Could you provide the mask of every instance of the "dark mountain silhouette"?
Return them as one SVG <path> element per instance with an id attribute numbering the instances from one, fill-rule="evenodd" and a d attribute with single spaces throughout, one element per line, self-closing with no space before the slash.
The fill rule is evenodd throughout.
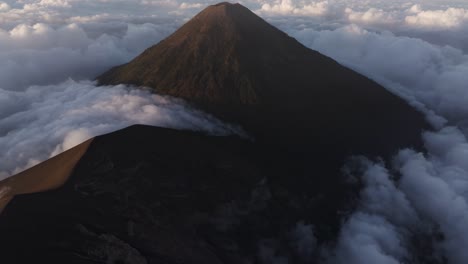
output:
<path id="1" fill-rule="evenodd" d="M 241 124 L 255 140 L 249 140 L 235 136 L 209 136 L 193 132 L 142 126 L 135 126 L 96 138 L 0 183 L 0 237 L 1 263 L 59 263 L 80 264 L 103 263 L 208 263 L 272 263 L 266 255 L 270 252 L 286 257 L 290 263 L 318 263 L 318 253 L 300 251 L 297 243 L 311 240 L 298 238 L 294 230 L 299 225 L 313 225 L 318 246 L 333 245 L 344 217 L 355 207 L 361 183 L 347 180 L 341 170 L 350 154 L 388 157 L 402 147 L 421 147 L 420 132 L 428 127 L 422 115 L 375 82 L 306 47 L 238 4 L 221 3 L 207 8 L 169 37 L 126 64 L 112 69 L 98 78 L 101 85 L 124 83 L 151 87 L 156 92 L 179 97 L 225 120 Z M 429 249 L 414 233 L 416 246 L 413 251 Z"/>
<path id="2" fill-rule="evenodd" d="M 278 240 L 273 247 L 288 253 L 295 263 L 306 263 L 298 251 L 288 248 L 297 240 L 290 235 L 300 221 L 317 225 L 314 231 L 320 243 L 328 241 L 336 234 L 339 226 L 336 208 L 340 208 L 342 197 L 353 198 L 352 186 L 335 181 L 333 191 L 340 195 L 323 196 L 318 183 L 291 170 L 294 164 L 277 151 L 259 147 L 254 143 L 235 137 L 213 137 L 192 132 L 144 126 L 133 126 L 126 129 L 90 140 L 54 158 L 0 183 L 0 189 L 7 188 L 13 190 L 6 197 L 19 193 L 0 215 L 0 243 L 2 264 L 37 263 L 63 263 L 72 264 L 115 263 L 135 264 L 146 263 L 233 263 L 259 263 L 259 246 L 270 239 Z M 40 193 L 33 192 L 57 187 L 56 183 L 68 179 L 60 189 Z"/>
<path id="3" fill-rule="evenodd" d="M 130 62 L 112 69 L 98 78 L 99 84 L 118 84 L 123 83 L 149 87 L 160 93 L 180 97 L 226 120 L 239 123 L 258 140 L 282 145 L 293 149 L 314 147 L 319 154 L 329 150 L 333 155 L 364 154 L 380 155 L 391 152 L 399 147 L 419 145 L 421 129 L 426 126 L 423 116 L 409 106 L 405 102 L 376 83 L 317 52 L 307 48 L 294 39 L 271 25 L 240 4 L 221 3 L 206 8 L 169 37 L 147 50 Z"/>
<path id="4" fill-rule="evenodd" d="M 97 263 L 138 264 L 166 263 L 171 264 L 228 264 L 251 263 L 267 264 L 274 263 L 267 252 L 284 257 L 290 263 L 321 263 L 319 252 L 313 250 L 314 246 L 325 247 L 332 245 L 337 236 L 341 222 L 353 209 L 360 183 L 347 181 L 345 176 L 330 177 L 318 171 L 310 175 L 301 173 L 294 158 L 286 155 L 276 148 L 269 149 L 258 144 L 235 137 L 214 137 L 192 132 L 145 126 L 134 126 L 92 139 L 39 165 L 0 183 L 0 190 L 11 190 L 3 198 L 9 199 L 17 194 L 0 215 L 0 237 L 1 263 L 8 264 L 49 263 L 54 264 L 93 264 Z M 413 263 L 431 263 L 425 258 L 432 249 L 427 245 L 432 240 L 419 237 L 415 232 L 413 254 L 421 253 L 422 261 L 412 259 Z M 300 228 L 305 225 L 313 225 L 313 234 L 316 240 Z M 65 182 L 61 188 L 40 193 L 35 191 L 56 188 L 58 182 Z M 318 163 L 311 161 L 311 166 L 317 167 Z"/>

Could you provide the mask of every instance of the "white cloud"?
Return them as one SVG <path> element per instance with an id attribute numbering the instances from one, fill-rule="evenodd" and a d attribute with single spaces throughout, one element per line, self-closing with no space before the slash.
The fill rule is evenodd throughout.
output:
<path id="1" fill-rule="evenodd" d="M 468 142 L 462 132 L 454 127 L 447 127 L 435 132 L 425 132 L 424 139 L 428 154 L 418 153 L 410 149 L 403 150 L 396 156 L 392 172 L 388 171 L 383 163 L 372 163 L 367 160 L 360 160 L 364 167 L 364 172 L 360 178 L 364 181 L 364 188 L 361 192 L 358 208 L 342 226 L 341 231 L 336 248 L 332 249 L 328 262 L 333 263 L 406 263 L 420 257 L 423 252 L 412 244 L 419 235 L 424 234 L 426 238 L 440 231 L 443 238 L 424 241 L 427 250 L 428 246 L 432 247 L 433 259 L 440 259 L 440 252 L 445 256 L 450 264 L 457 264 L 468 263 L 468 254 L 464 248 L 459 246 L 468 243 L 468 166 L 466 162 L 468 158 Z M 397 170 L 401 175 L 392 175 Z"/>
<path id="2" fill-rule="evenodd" d="M 204 4 L 198 3 L 190 3 L 184 2 L 180 4 L 179 8 L 184 9 L 190 9 L 194 8 L 198 9 L 204 6 L 202 5 Z"/>
<path id="3" fill-rule="evenodd" d="M 146 5 L 155 6 L 170 7 L 175 8 L 179 5 L 177 5 L 177 1 L 165 0 L 142 0 L 141 3 L 141 4 Z M 185 3 L 185 5 L 189 5 L 191 4 Z"/>
<path id="4" fill-rule="evenodd" d="M 405 17 L 405 21 L 408 25 L 430 29 L 450 29 L 460 27 L 468 22 L 468 10 L 461 8 L 449 8 L 445 10 L 429 10 L 425 11 L 420 9 L 422 8 L 418 5 L 413 5 L 410 10 L 411 15 Z"/>
<path id="5" fill-rule="evenodd" d="M 299 4 L 294 1 L 290 0 L 279 0 L 272 3 L 264 3 L 260 8 L 259 12 L 263 14 L 274 15 L 289 15 L 312 16 L 318 16 L 325 15 L 328 11 L 329 4 L 328 1 L 312 2 L 303 3 Z"/>
<path id="6" fill-rule="evenodd" d="M 460 264 L 468 262 L 468 252 L 458 245 L 468 243 L 468 169 L 466 161 L 468 157 L 468 144 L 464 135 L 457 129 L 453 127 L 448 127 L 438 132 L 429 132 L 424 135 L 429 154 L 425 155 L 408 150 L 401 152 L 397 159 L 402 178 L 400 182 L 400 187 L 406 194 L 418 212 L 422 216 L 435 222 L 439 227 L 445 238 L 440 243 L 450 263 Z"/>
<path id="7" fill-rule="evenodd" d="M 70 77 L 76 79 L 93 78 L 113 66 L 126 62 L 168 34 L 166 29 L 150 24 L 126 24 L 122 36 L 100 35 L 93 39 L 77 24 L 69 24 L 56 29 L 43 23 L 31 25 L 20 24 L 9 31 L 0 32 L 0 80 L 0 88 L 12 90 L 18 90 L 34 84 L 47 84 L 61 82 Z"/>
<path id="8" fill-rule="evenodd" d="M 71 5 L 68 0 L 41 0 L 38 4 L 38 5 L 48 7 L 68 7 L 66 8 L 71 7 Z"/>
<path id="9" fill-rule="evenodd" d="M 57 85 L 41 86 L 32 86 L 25 90 L 20 92 L 0 90 L 0 106 L 2 111 L 0 117 L 0 149 L 6 150 L 0 153 L 0 177 L 2 178 L 20 171 L 52 156 L 62 152 L 84 141 L 90 137 L 120 129 L 133 124 L 144 124 L 181 129 L 189 129 L 203 131 L 216 134 L 222 134 L 240 131 L 224 124 L 212 117 L 199 111 L 191 109 L 185 105 L 183 101 L 152 94 L 147 91 L 128 88 L 124 86 L 106 87 L 96 87 L 92 82 L 77 82 L 70 80 Z"/>
<path id="10" fill-rule="evenodd" d="M 342 226 L 337 245 L 328 261 L 331 263 L 348 263 L 352 264 L 367 263 L 403 263 L 409 256 L 407 239 L 409 232 L 408 227 L 413 226 L 419 221 L 417 214 L 407 199 L 406 195 L 395 186 L 383 164 L 373 164 L 369 161 L 361 158 L 356 161 L 361 162 L 365 172 L 361 177 L 365 186 L 361 193 L 361 198 L 358 208 Z"/>
<path id="11" fill-rule="evenodd" d="M 350 8 L 345 8 L 345 12 L 350 22 L 354 23 L 375 24 L 373 25 L 386 24 L 392 24 L 397 23 L 397 19 L 390 13 L 386 12 L 381 9 L 371 8 L 367 10 L 362 12 L 356 11 Z"/>
<path id="12" fill-rule="evenodd" d="M 5 11 L 11 10 L 9 9 L 11 8 L 10 5 L 4 2 L 0 2 L 0 12 Z"/>

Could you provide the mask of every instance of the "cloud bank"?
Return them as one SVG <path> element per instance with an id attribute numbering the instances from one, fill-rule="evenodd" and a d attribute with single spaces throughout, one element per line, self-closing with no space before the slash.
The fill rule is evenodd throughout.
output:
<path id="1" fill-rule="evenodd" d="M 80 10 L 75 4 L 86 5 L 86 3 L 74 1 L 43 1 L 2 2 L 0 6 L 0 105 L 0 147 L 3 151 L 0 155 L 0 180 L 19 172 L 86 140 L 91 137 L 116 130 L 134 124 L 144 124 L 183 129 L 190 129 L 206 131 L 210 133 L 229 133 L 230 128 L 209 116 L 187 107 L 182 101 L 153 95 L 148 92 L 135 90 L 122 86 L 104 88 L 95 86 L 90 80 L 111 67 L 128 61 L 148 47 L 161 40 L 173 31 L 178 22 L 173 21 L 169 24 L 163 19 L 156 23 L 138 21 L 131 16 L 121 21 L 119 15 L 104 13 L 81 15 Z M 77 13 L 73 16 L 66 16 L 67 13 Z M 106 3 L 91 3 L 87 6 Z"/>
<path id="2" fill-rule="evenodd" d="M 21 90 L 31 85 L 42 85 L 63 82 L 69 78 L 82 79 L 93 78 L 113 66 L 124 63 L 140 53 L 149 46 L 157 42 L 165 36 L 167 30 L 151 24 L 143 24 L 139 25 L 129 24 L 120 29 L 121 32 L 104 33 L 94 38 L 89 37 L 84 28 L 74 23 L 55 28 L 42 23 L 32 25 L 20 24 L 8 31 L 0 30 L 0 79 L 0 88 L 8 90 Z"/>
<path id="3" fill-rule="evenodd" d="M 238 132 L 237 128 L 231 127 L 206 114 L 188 107 L 181 100 L 152 94 L 147 91 L 131 88 L 122 85 L 110 87 L 96 87 L 94 83 L 89 81 L 77 82 L 70 80 L 57 85 L 41 86 L 32 86 L 21 92 L 0 90 L 0 148 L 7 151 L 0 152 L 0 178 L 4 178 L 47 159 L 68 149 L 94 136 L 114 131 L 135 124 L 145 124 L 180 129 L 187 129 L 207 132 L 213 134 L 226 134 Z"/>
<path id="4" fill-rule="evenodd" d="M 359 208 L 343 224 L 336 248 L 332 249 L 331 257 L 327 258 L 329 263 L 365 263 L 370 261 L 374 263 L 427 263 L 429 259 L 435 263 L 444 263 L 444 259 L 453 264 L 460 264 L 468 262 L 468 254 L 462 245 L 468 244 L 468 167 L 466 161 L 468 157 L 468 143 L 464 134 L 456 127 L 448 127 L 436 132 L 425 132 L 424 139 L 428 153 L 418 153 L 409 149 L 403 150 L 396 156 L 392 166 L 388 170 L 383 162 L 374 163 L 362 158 L 363 174 L 357 177 L 363 178 L 365 186 L 361 193 Z M 425 252 L 432 253 L 427 256 Z"/>

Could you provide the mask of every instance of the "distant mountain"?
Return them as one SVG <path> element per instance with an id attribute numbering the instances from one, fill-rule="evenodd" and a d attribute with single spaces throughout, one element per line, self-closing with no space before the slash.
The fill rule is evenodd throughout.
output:
<path id="1" fill-rule="evenodd" d="M 422 115 L 407 105 L 404 101 L 373 81 L 304 46 L 294 39 L 265 21 L 240 4 L 221 3 L 206 8 L 169 37 L 145 51 L 129 63 L 114 68 L 97 78 L 100 84 L 128 84 L 151 87 L 156 92 L 182 98 L 228 121 L 239 123 L 258 140 L 281 145 L 293 149 L 314 147 L 320 153 L 330 150 L 333 155 L 364 154 L 380 155 L 392 152 L 401 147 L 420 145 L 420 131 L 427 126 Z"/>

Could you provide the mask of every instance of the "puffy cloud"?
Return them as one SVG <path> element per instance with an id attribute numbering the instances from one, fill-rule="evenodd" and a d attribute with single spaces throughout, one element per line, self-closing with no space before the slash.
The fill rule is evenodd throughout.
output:
<path id="1" fill-rule="evenodd" d="M 0 12 L 5 11 L 11 10 L 9 9 L 11 8 L 10 5 L 4 2 L 0 2 Z"/>
<path id="2" fill-rule="evenodd" d="M 461 245 L 468 243 L 468 169 L 466 161 L 468 157 L 468 143 L 464 134 L 456 127 L 447 127 L 435 132 L 425 132 L 424 137 L 427 153 L 418 153 L 410 149 L 402 150 L 394 159 L 392 171 L 387 170 L 382 162 L 374 163 L 367 160 L 361 160 L 364 171 L 360 177 L 365 186 L 361 192 L 358 208 L 341 227 L 341 232 L 336 246 L 329 254 L 327 261 L 331 263 L 395 263 L 416 262 L 425 259 L 441 260 L 441 253 L 452 264 L 468 263 L 468 254 Z M 425 249 L 418 248 L 413 242 L 426 236 Z M 423 256 L 428 249 L 432 248 L 433 256 Z M 434 235 L 439 233 L 441 238 L 435 239 Z"/>
<path id="3" fill-rule="evenodd" d="M 468 259 L 468 252 L 459 246 L 468 243 L 468 210 L 467 195 L 468 171 L 465 170 L 466 162 L 461 163 L 445 160 L 444 157 L 434 156 L 427 158 L 423 154 L 406 151 L 399 155 L 399 162 L 402 164 L 400 170 L 402 174 L 401 186 L 420 214 L 424 217 L 433 221 L 439 226 L 444 238 L 441 243 L 446 257 L 450 263 L 457 264 L 467 263 Z M 460 145 L 454 145 L 450 148 L 463 148 L 466 153 L 458 153 L 457 158 L 465 160 L 468 158 L 467 145 L 466 141 Z M 461 186 L 453 186 L 454 176 Z M 425 139 L 430 140 L 431 135 L 427 135 Z"/>
<path id="4" fill-rule="evenodd" d="M 409 11 L 414 14 L 405 17 L 405 21 L 408 25 L 419 27 L 424 27 L 430 29 L 447 29 L 459 27 L 468 21 L 468 10 L 461 8 L 449 8 L 445 10 L 429 10 L 425 11 L 420 9 L 422 8 L 418 5 L 413 5 Z"/>
<path id="5" fill-rule="evenodd" d="M 400 182 L 400 187 L 406 194 L 420 215 L 435 222 L 444 236 L 441 246 L 449 263 L 466 263 L 468 259 L 468 253 L 459 246 L 468 242 L 468 167 L 466 163 L 468 156 L 468 144 L 466 138 L 457 128 L 448 127 L 436 132 L 428 132 L 424 136 L 429 154 L 425 155 L 408 150 L 401 152 L 397 158 L 398 167 L 402 175 Z"/>
<path id="6" fill-rule="evenodd" d="M 75 19 L 82 17 L 100 17 L 102 22 L 110 22 L 114 20 L 129 22 L 141 21 L 143 19 L 147 21 L 156 20 L 162 16 L 168 16 L 168 13 L 178 8 L 179 4 L 175 1 L 148 1 L 132 0 L 124 1 L 120 0 L 116 1 L 67 0 L 42 0 L 40 1 L 13 1 L 9 4 L 10 8 L 2 13 L 0 17 L 0 27 L 7 29 L 14 27 L 19 24 L 27 24 L 46 23 L 60 26 L 66 24 L 70 17 L 75 17 Z M 108 15 L 109 20 L 106 20 L 106 15 Z"/>
<path id="7" fill-rule="evenodd" d="M 190 9 L 195 8 L 199 9 L 199 8 L 203 7 L 203 4 L 199 3 L 190 3 L 184 2 L 180 4 L 179 8 L 184 9 Z"/>
<path id="8" fill-rule="evenodd" d="M 328 11 L 329 4 L 328 1 L 315 2 L 303 3 L 297 3 L 291 0 L 278 0 L 273 3 L 264 3 L 260 8 L 259 12 L 264 14 L 283 15 L 291 15 L 310 16 L 325 15 Z"/>
<path id="9" fill-rule="evenodd" d="M 354 23 L 375 24 L 373 25 L 386 24 L 393 24 L 397 23 L 397 19 L 390 13 L 388 13 L 381 9 L 371 8 L 367 10 L 362 12 L 356 11 L 350 8 L 345 8 L 345 12 L 350 22 Z"/>
<path id="10" fill-rule="evenodd" d="M 67 8 L 71 7 L 71 4 L 66 0 L 41 0 L 38 4 L 38 5 L 48 7 L 52 6 L 53 7 L 67 7 Z"/>
<path id="11" fill-rule="evenodd" d="M 361 193 L 360 203 L 357 211 L 353 213 L 341 228 L 341 232 L 339 236 L 337 245 L 328 259 L 329 263 L 389 263 L 395 264 L 404 262 L 409 256 L 407 240 L 409 235 L 408 227 L 412 226 L 419 221 L 417 214 L 413 209 L 405 194 L 398 189 L 390 178 L 388 170 L 383 165 L 378 163 L 374 164 L 367 160 L 361 158 L 356 161 L 363 163 L 364 168 L 364 172 L 361 178 L 365 187 Z"/>
<path id="12" fill-rule="evenodd" d="M 21 24 L 8 31 L 0 31 L 0 82 L 0 88 L 11 90 L 18 90 L 34 84 L 47 84 L 61 82 L 71 77 L 75 79 L 93 78 L 114 65 L 125 63 L 148 47 L 161 39 L 168 34 L 168 30 L 151 24 L 125 24 L 121 36 L 105 34 L 98 35 L 94 39 L 88 36 L 85 30 L 77 24 L 70 24 L 57 28 L 42 23 L 31 25 Z"/>
<path id="13" fill-rule="evenodd" d="M 77 82 L 70 80 L 57 85 L 41 86 L 32 86 L 21 92 L 0 90 L 0 148 L 4 150 L 0 155 L 0 179 L 13 174 L 64 151 L 84 141 L 90 137 L 120 129 L 133 124 L 144 124 L 181 129 L 189 129 L 209 132 L 215 134 L 235 133 L 240 131 L 224 124 L 212 117 L 199 111 L 191 109 L 180 100 L 156 95 L 144 90 L 128 88 L 122 85 L 113 87 L 97 87 L 91 82 Z"/>

